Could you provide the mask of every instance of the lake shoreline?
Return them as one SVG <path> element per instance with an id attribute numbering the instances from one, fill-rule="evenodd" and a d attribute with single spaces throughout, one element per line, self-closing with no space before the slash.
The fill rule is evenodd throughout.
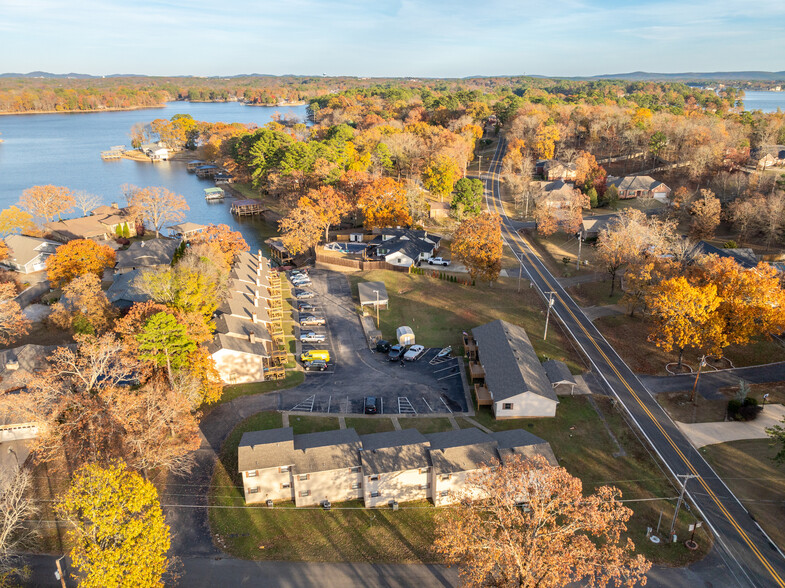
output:
<path id="1" fill-rule="evenodd" d="M 237 101 L 217 100 L 213 101 L 181 100 L 173 100 L 157 105 L 126 107 L 118 107 L 87 110 L 46 110 L 24 111 L 13 112 L 5 111 L 0 112 L 0 116 L 51 114 L 86 114 L 108 112 L 123 112 L 150 109 L 156 109 L 165 108 L 167 104 L 178 103 L 209 104 L 218 104 L 235 103 L 247 106 L 272 108 L 283 107 L 304 106 L 308 104 L 304 101 L 285 103 L 280 103 L 272 105 L 245 103 L 241 101 Z"/>

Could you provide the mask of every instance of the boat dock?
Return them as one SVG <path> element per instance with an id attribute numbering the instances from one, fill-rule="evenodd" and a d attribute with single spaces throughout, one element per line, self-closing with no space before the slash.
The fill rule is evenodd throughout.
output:
<path id="1" fill-rule="evenodd" d="M 211 178 L 215 176 L 215 174 L 219 172 L 219 168 L 215 165 L 202 165 L 195 168 L 195 172 L 198 178 Z"/>
<path id="2" fill-rule="evenodd" d="M 248 199 L 249 200 L 238 200 L 232 203 L 230 211 L 239 216 L 248 216 L 262 214 L 265 209 L 261 201 Z"/>
<path id="3" fill-rule="evenodd" d="M 204 188 L 205 199 L 209 201 L 214 200 L 222 200 L 225 196 L 224 189 L 217 187 L 211 188 Z"/>
<path id="4" fill-rule="evenodd" d="M 112 146 L 107 150 L 101 152 L 101 158 L 105 160 L 108 159 L 119 159 L 123 157 L 123 154 L 126 149 L 124 145 L 115 145 L 117 146 Z"/>

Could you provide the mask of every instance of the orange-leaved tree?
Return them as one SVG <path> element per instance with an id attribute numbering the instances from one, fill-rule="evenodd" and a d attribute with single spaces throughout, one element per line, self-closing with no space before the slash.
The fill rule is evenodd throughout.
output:
<path id="1" fill-rule="evenodd" d="M 0 344 L 6 345 L 14 342 L 28 333 L 31 323 L 29 319 L 23 313 L 20 304 L 15 300 L 16 292 L 16 286 L 11 282 L 2 282 L 0 285 Z"/>
<path id="2" fill-rule="evenodd" d="M 73 210 L 75 203 L 71 190 L 65 187 L 50 185 L 41 185 L 24 190 L 19 202 L 20 207 L 27 211 L 35 217 L 47 222 L 51 221 L 56 217 L 58 217 Z"/>
<path id="3" fill-rule="evenodd" d="M 317 245 L 322 233 L 322 229 L 319 217 L 316 211 L 310 207 L 298 207 L 291 210 L 288 215 L 279 221 L 279 230 L 282 236 L 281 241 L 291 255 L 296 255 L 305 252 Z"/>
<path id="4" fill-rule="evenodd" d="M 454 235 L 451 251 L 454 257 L 464 263 L 473 280 L 479 278 L 491 282 L 497 279 L 501 269 L 501 260 L 503 252 L 503 244 L 501 232 L 501 217 L 497 214 L 486 212 L 477 216 L 466 219 L 459 226 Z"/>
<path id="5" fill-rule="evenodd" d="M 649 340 L 666 351 L 676 348 L 679 352 L 678 364 L 681 368 L 684 349 L 689 346 L 699 348 L 713 344 L 722 336 L 715 314 L 720 302 L 717 293 L 717 287 L 713 284 L 693 285 L 682 275 L 662 281 L 647 292 L 646 305 L 651 314 L 653 322 Z"/>
<path id="6" fill-rule="evenodd" d="M 94 274 L 88 273 L 74 279 L 63 286 L 63 292 L 60 300 L 54 306 L 50 318 L 54 324 L 64 329 L 73 329 L 75 333 L 91 334 L 102 333 L 109 330 L 117 314 L 101 287 L 101 279 Z"/>
<path id="7" fill-rule="evenodd" d="M 701 196 L 693 201 L 690 206 L 689 212 L 692 217 L 690 228 L 690 236 L 695 239 L 701 239 L 710 238 L 714 236 L 715 231 L 721 220 L 721 204 L 719 199 L 710 190 L 702 189 Z"/>
<path id="8" fill-rule="evenodd" d="M 435 550 L 449 562 L 459 565 L 461 578 L 469 586 L 506 586 L 518 588 L 557 588 L 574 583 L 594 587 L 645 584 L 650 563 L 641 555 L 635 555 L 633 541 L 621 537 L 633 512 L 621 503 L 621 492 L 612 486 L 602 486 L 593 494 L 584 497 L 581 481 L 561 467 L 549 465 L 541 455 L 529 460 L 519 455 L 512 455 L 501 463 L 495 461 L 468 475 L 464 489 L 457 498 L 461 500 L 460 507 L 443 509 L 437 515 Z"/>
<path id="9" fill-rule="evenodd" d="M 46 260 L 47 275 L 52 284 L 59 287 L 84 274 L 91 273 L 95 275 L 100 279 L 105 269 L 113 267 L 115 263 L 115 252 L 110 246 L 100 244 L 90 239 L 76 239 L 58 247 L 55 253 Z"/>
<path id="10" fill-rule="evenodd" d="M 29 234 L 36 229 L 32 214 L 26 211 L 22 210 L 16 206 L 11 206 L 8 208 L 0 211 L 0 236 L 6 236 L 10 234 L 16 233 Z"/>
<path id="11" fill-rule="evenodd" d="M 203 231 L 199 233 L 190 240 L 192 244 L 207 243 L 211 243 L 216 245 L 225 259 L 227 265 L 231 267 L 239 253 L 249 250 L 249 246 L 239 231 L 232 231 L 228 225 L 222 224 L 216 225 L 211 223 Z"/>
<path id="12" fill-rule="evenodd" d="M 456 162 L 453 158 L 446 155 L 440 155 L 428 164 L 422 174 L 423 186 L 436 196 L 442 201 L 449 196 L 461 174 L 461 170 Z"/>
<path id="13" fill-rule="evenodd" d="M 364 224 L 366 228 L 379 228 L 399 226 L 409 226 L 412 221 L 407 199 L 407 193 L 404 185 L 391 178 L 384 177 L 375 180 L 361 190 L 358 201 L 358 208 L 362 211 L 364 218 Z"/>
<path id="14" fill-rule="evenodd" d="M 329 230 L 330 226 L 339 222 L 343 216 L 349 212 L 352 208 L 345 196 L 330 186 L 322 186 L 317 189 L 311 190 L 303 197 L 298 202 L 298 207 L 311 208 L 318 219 L 318 223 L 324 232 L 324 241 L 328 242 Z"/>

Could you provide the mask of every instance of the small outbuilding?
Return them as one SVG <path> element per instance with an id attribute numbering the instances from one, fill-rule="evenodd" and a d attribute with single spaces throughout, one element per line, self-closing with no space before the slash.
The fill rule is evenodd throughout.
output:
<path id="1" fill-rule="evenodd" d="M 384 282 L 360 282 L 358 285 L 358 291 L 361 307 L 368 306 L 377 307 L 387 309 L 389 301 Z"/>
<path id="2" fill-rule="evenodd" d="M 567 365 L 560 360 L 550 360 L 544 361 L 542 365 L 556 395 L 573 395 L 574 389 L 576 382 Z"/>
<path id="3" fill-rule="evenodd" d="M 399 344 L 408 346 L 415 344 L 415 336 L 412 329 L 407 326 L 401 326 L 396 329 L 396 337 Z"/>

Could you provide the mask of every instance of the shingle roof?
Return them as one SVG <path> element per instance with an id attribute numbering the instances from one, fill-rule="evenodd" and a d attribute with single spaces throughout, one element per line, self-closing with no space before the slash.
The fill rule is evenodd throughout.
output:
<path id="1" fill-rule="evenodd" d="M 185 234 L 194 231 L 199 231 L 207 227 L 203 225 L 191 222 L 183 222 L 185 223 L 175 224 L 168 227 L 171 231 L 172 229 L 179 234 Z"/>
<path id="2" fill-rule="evenodd" d="M 441 238 L 439 235 L 430 234 L 425 231 L 406 229 L 393 229 L 385 228 L 380 231 L 380 234 L 370 241 L 368 245 L 375 246 L 388 252 L 384 255 L 389 255 L 395 253 L 402 253 L 415 260 L 422 253 L 431 253 L 435 248 L 435 244 L 439 242 Z"/>
<path id="3" fill-rule="evenodd" d="M 144 241 L 134 241 L 127 250 L 117 252 L 116 257 L 116 269 L 134 267 L 148 267 L 160 265 L 170 265 L 176 251 L 180 244 L 179 239 L 171 239 L 160 238 Z"/>
<path id="4" fill-rule="evenodd" d="M 120 274 L 115 274 L 112 285 L 107 289 L 106 294 L 110 303 L 117 303 L 121 301 L 133 302 L 143 302 L 149 300 L 150 296 L 145 290 L 143 286 L 144 278 L 141 270 L 136 269 L 126 273 Z"/>
<path id="5" fill-rule="evenodd" d="M 377 295 L 375 291 L 378 291 L 378 300 L 380 304 L 384 304 L 388 303 L 388 296 L 384 282 L 358 282 L 358 292 L 361 305 L 375 305 L 377 301 Z"/>
<path id="6" fill-rule="evenodd" d="M 207 345 L 208 351 L 212 354 L 223 349 L 261 357 L 269 357 L 262 343 L 258 342 L 252 343 L 248 340 L 230 336 L 222 333 L 217 333 L 212 341 Z"/>
<path id="7" fill-rule="evenodd" d="M 496 450 L 497 440 L 476 428 L 469 428 L 425 435 L 431 444 L 430 455 L 435 474 L 469 471 L 479 468 L 483 464 L 489 464 L 494 460 L 498 460 L 498 454 Z"/>
<path id="8" fill-rule="evenodd" d="M 559 464 L 548 442 L 523 429 L 514 429 L 490 434 L 498 442 L 498 452 L 502 461 L 512 454 L 517 454 L 529 458 L 533 457 L 536 455 L 544 457 L 550 464 L 555 466 Z"/>
<path id="9" fill-rule="evenodd" d="M 247 432 L 243 434 L 238 447 L 238 471 L 244 471 L 292 465 L 294 453 L 293 430 L 290 426 L 285 428 Z"/>
<path id="10" fill-rule="evenodd" d="M 700 241 L 693 246 L 688 255 L 689 259 L 694 259 L 702 255 L 708 255 L 712 254 L 721 257 L 733 258 L 739 265 L 747 269 L 756 267 L 759 263 L 759 259 L 752 249 L 746 248 L 741 248 L 727 249 L 719 248 L 704 241 Z"/>
<path id="11" fill-rule="evenodd" d="M 272 339 L 267 329 L 260 323 L 254 323 L 251 321 L 224 314 L 220 316 L 215 320 L 216 330 L 219 333 L 247 339 L 252 332 L 257 340 L 262 340 L 271 341 Z"/>
<path id="12" fill-rule="evenodd" d="M 627 190 L 631 191 L 638 190 L 652 190 L 663 184 L 663 183 L 649 176 L 626 176 L 624 177 L 614 177 L 608 178 L 607 185 L 614 185 L 620 190 Z"/>
<path id="13" fill-rule="evenodd" d="M 60 244 L 56 242 L 40 238 L 23 235 L 11 234 L 4 239 L 5 243 L 9 250 L 8 255 L 8 259 L 20 265 L 25 265 L 37 257 L 42 254 L 52 254 Z"/>
<path id="14" fill-rule="evenodd" d="M 12 349 L 0 350 L 0 393 L 25 387 L 28 377 L 39 371 L 49 368 L 48 358 L 58 346 L 46 346 L 31 344 L 27 344 Z M 12 364 L 18 365 L 15 369 L 10 369 Z M 67 347 L 75 347 L 73 344 Z"/>
<path id="15" fill-rule="evenodd" d="M 478 345 L 480 361 L 485 371 L 485 378 L 487 385 L 493 396 L 495 403 L 528 391 L 558 402 L 557 397 L 523 328 L 500 320 L 496 320 L 471 330 Z"/>
<path id="16" fill-rule="evenodd" d="M 306 473 L 333 470 L 361 466 L 359 454 L 361 446 L 360 439 L 354 429 L 340 429 L 330 431 L 297 435 L 294 440 L 294 459 L 295 471 Z"/>
<path id="17" fill-rule="evenodd" d="M 551 384 L 567 383 L 576 384 L 576 382 L 569 369 L 565 363 L 559 360 L 555 360 L 551 359 L 544 362 L 542 366 L 545 371 L 547 377 Z"/>

